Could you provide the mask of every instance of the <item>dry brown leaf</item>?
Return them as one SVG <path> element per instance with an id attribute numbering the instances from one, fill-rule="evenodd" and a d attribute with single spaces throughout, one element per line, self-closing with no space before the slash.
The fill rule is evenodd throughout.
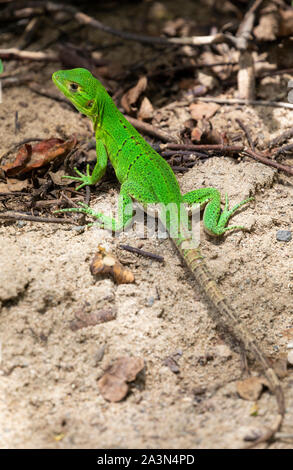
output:
<path id="1" fill-rule="evenodd" d="M 129 90 L 122 96 L 121 100 L 121 104 L 125 110 L 128 114 L 134 114 L 132 113 L 138 109 L 134 106 L 140 96 L 145 90 L 147 86 L 147 79 L 145 76 L 140 78 L 135 86 Z"/>
<path id="2" fill-rule="evenodd" d="M 220 106 L 218 104 L 214 103 L 191 103 L 189 107 L 191 114 L 192 118 L 196 120 L 200 120 L 204 118 L 208 119 L 214 115 L 216 113 Z"/>
<path id="3" fill-rule="evenodd" d="M 77 141 L 74 136 L 66 141 L 56 138 L 52 138 L 41 141 L 34 145 L 24 144 L 19 150 L 14 161 L 5 165 L 0 167 L 8 176 L 20 175 L 28 172 L 34 169 L 39 168 L 47 164 L 59 156 L 64 155 L 76 145 Z"/>
<path id="4" fill-rule="evenodd" d="M 278 11 L 271 11 L 266 14 L 262 14 L 260 17 L 259 24 L 254 28 L 253 32 L 255 36 L 258 40 L 267 41 L 271 41 L 275 40 L 278 35 L 279 27 L 280 16 Z"/>
<path id="5" fill-rule="evenodd" d="M 293 12 L 292 8 L 287 10 L 280 10 L 281 19 L 280 23 L 280 27 L 278 36 L 291 36 L 293 33 Z"/>
<path id="6" fill-rule="evenodd" d="M 101 246 L 99 246 L 98 251 L 95 255 L 91 263 L 90 270 L 93 275 L 111 275 L 117 284 L 129 283 L 133 283 L 135 280 L 133 273 L 127 269 L 117 260 L 113 254 L 109 253 Z"/>
<path id="7" fill-rule="evenodd" d="M 258 399 L 262 391 L 263 387 L 263 385 L 267 383 L 265 378 L 259 377 L 252 376 L 237 382 L 236 386 L 238 394 L 240 395 L 240 397 L 246 400 L 255 401 Z"/>
<path id="8" fill-rule="evenodd" d="M 135 380 L 137 375 L 144 367 L 144 361 L 142 358 L 134 357 L 121 357 L 111 366 L 107 370 L 105 374 L 99 379 L 98 383 L 98 387 L 103 397 L 107 400 L 113 402 L 121 401 L 127 394 L 129 389 L 127 383 Z"/>
<path id="9" fill-rule="evenodd" d="M 53 171 L 49 171 L 48 173 L 52 180 L 55 185 L 60 186 L 67 186 L 71 184 L 72 184 L 72 180 L 63 178 L 63 176 L 67 175 L 67 172 L 62 169 L 59 170 L 54 172 Z"/>
<path id="10" fill-rule="evenodd" d="M 152 105 L 150 101 L 147 97 L 144 97 L 141 103 L 138 113 L 138 118 L 142 120 L 147 120 L 152 119 L 154 112 L 153 106 Z"/>
<path id="11" fill-rule="evenodd" d="M 7 179 L 7 183 L 0 183 L 0 193 L 11 192 L 18 191 L 22 191 L 30 186 L 28 180 L 23 180 L 25 181 L 9 178 L 11 179 Z"/>
<path id="12" fill-rule="evenodd" d="M 203 132 L 199 127 L 196 127 L 192 129 L 191 134 L 191 140 L 194 142 L 200 142 Z"/>

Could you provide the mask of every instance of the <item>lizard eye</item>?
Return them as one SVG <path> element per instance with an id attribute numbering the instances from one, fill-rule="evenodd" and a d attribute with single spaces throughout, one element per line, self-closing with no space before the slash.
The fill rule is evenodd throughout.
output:
<path id="1" fill-rule="evenodd" d="M 78 90 L 79 86 L 75 83 L 71 83 L 69 84 L 70 90 L 70 91 L 74 92 Z"/>

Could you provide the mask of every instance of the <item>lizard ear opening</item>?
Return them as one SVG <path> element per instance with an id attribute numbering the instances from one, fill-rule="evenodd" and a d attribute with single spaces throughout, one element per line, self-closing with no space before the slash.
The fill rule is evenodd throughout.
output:
<path id="1" fill-rule="evenodd" d="M 88 108 L 91 108 L 94 102 L 93 98 L 92 100 L 89 100 L 86 104 L 85 106 Z"/>

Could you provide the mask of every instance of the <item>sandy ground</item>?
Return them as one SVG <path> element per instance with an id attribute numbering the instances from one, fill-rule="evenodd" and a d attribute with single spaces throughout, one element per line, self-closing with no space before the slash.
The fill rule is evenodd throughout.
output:
<path id="1" fill-rule="evenodd" d="M 245 375 L 238 345 L 217 328 L 213 317 L 169 240 L 131 238 L 131 244 L 164 256 L 164 264 L 119 250 L 119 242 L 130 242 L 125 234 L 115 239 L 108 233 L 94 228 L 82 230 L 72 226 L 2 221 L 0 228 L 0 300 L 1 304 L 0 327 L 1 352 L 0 401 L 0 448 L 236 448 L 244 446 L 243 439 L 260 433 L 273 421 L 276 411 L 275 399 L 266 389 L 257 403 L 257 417 L 253 412 L 255 403 L 239 398 L 235 383 Z M 288 243 L 276 241 L 277 230 L 292 230 L 292 180 L 273 169 L 247 159 L 238 161 L 223 157 L 196 164 L 187 174 L 177 176 L 184 192 L 203 186 L 212 186 L 229 195 L 232 204 L 252 195 L 256 199 L 233 217 L 233 223 L 248 226 L 249 232 L 233 232 L 216 241 L 202 233 L 202 250 L 217 280 L 235 308 L 238 315 L 255 336 L 265 352 L 274 361 L 286 354 L 288 341 L 293 339 L 292 306 L 293 279 L 292 274 L 292 241 Z M 69 135 L 75 132 L 79 135 L 92 135 L 88 121 L 64 105 L 33 93 L 24 87 L 4 89 L 3 103 L 0 107 L 1 153 L 23 138 Z M 292 111 L 274 108 L 233 108 L 224 105 L 211 121 L 218 130 L 232 129 L 238 116 L 252 129 L 254 137 L 261 132 L 265 140 L 277 135 L 292 125 Z M 106 401 L 98 390 L 97 381 L 120 356 L 134 356 L 144 358 L 146 368 L 131 385 L 129 395 L 117 404 Z M 117 286 L 111 279 L 98 280 L 91 275 L 89 265 L 99 243 L 112 250 L 135 275 L 135 284 Z M 70 326 L 77 312 L 86 307 L 90 313 L 102 308 L 116 308 L 116 320 L 73 331 Z M 102 208 L 115 205 L 119 187 L 116 183 L 94 190 L 91 204 Z M 287 409 L 283 431 L 292 432 L 293 409 L 292 373 L 282 379 Z M 161 108 L 169 119 L 170 130 L 179 132 L 185 118 Z M 55 69 L 53 64 L 46 69 L 44 83 L 49 91 L 55 91 L 48 78 Z M 270 448 L 292 448 L 292 442 L 284 440 L 270 444 Z M 170 356 L 176 359 L 179 368 L 176 374 L 165 362 Z M 16 108 L 19 113 L 20 131 L 15 137 L 14 116 Z M 259 374 L 258 366 L 251 362 L 251 374 Z"/>

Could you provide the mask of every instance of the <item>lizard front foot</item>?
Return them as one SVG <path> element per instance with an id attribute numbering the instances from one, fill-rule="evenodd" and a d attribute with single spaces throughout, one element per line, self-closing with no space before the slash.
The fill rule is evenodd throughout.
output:
<path id="1" fill-rule="evenodd" d="M 81 172 L 75 167 L 74 166 L 74 171 L 80 176 L 76 177 L 67 175 L 66 176 L 62 176 L 62 178 L 70 179 L 74 181 L 78 181 L 82 183 L 75 189 L 78 190 L 87 185 L 91 185 L 94 184 L 93 178 L 90 174 L 89 167 L 89 163 L 86 168 L 86 174 L 84 174 Z"/>

